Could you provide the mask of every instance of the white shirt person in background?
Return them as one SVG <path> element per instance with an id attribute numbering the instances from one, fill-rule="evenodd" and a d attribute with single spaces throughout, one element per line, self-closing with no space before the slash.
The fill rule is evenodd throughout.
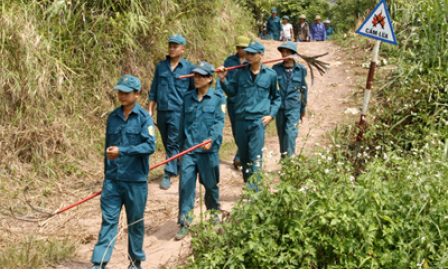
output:
<path id="1" fill-rule="evenodd" d="M 292 24 L 289 23 L 289 16 L 285 15 L 284 15 L 282 19 L 283 19 L 283 25 L 282 23 L 283 31 L 282 35 L 280 38 L 281 41 L 289 41 L 294 40 L 294 35 L 293 28 Z"/>

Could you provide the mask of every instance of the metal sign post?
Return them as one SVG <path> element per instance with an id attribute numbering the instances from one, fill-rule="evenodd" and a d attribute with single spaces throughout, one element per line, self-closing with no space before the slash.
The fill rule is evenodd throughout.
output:
<path id="1" fill-rule="evenodd" d="M 360 131 L 357 137 L 357 142 L 362 141 L 365 127 L 366 123 L 366 117 L 369 103 L 371 95 L 371 90 L 373 87 L 374 72 L 375 72 L 376 63 L 378 60 L 379 53 L 379 49 L 381 42 L 380 40 L 376 40 L 373 50 L 372 55 L 372 59 L 367 79 L 366 87 L 364 93 L 364 97 L 362 111 L 359 123 Z"/>
<path id="2" fill-rule="evenodd" d="M 359 142 L 363 140 L 364 131 L 366 126 L 366 117 L 371 94 L 371 90 L 373 87 L 373 82 L 376 64 L 378 60 L 379 52 L 381 41 L 387 42 L 393 44 L 397 44 L 396 38 L 393 30 L 392 23 L 385 0 L 382 0 L 376 7 L 356 32 L 357 33 L 371 38 L 376 39 L 372 54 L 372 59 L 367 79 L 366 88 L 364 92 L 364 97 L 361 117 L 359 123 L 360 131 L 357 137 L 356 141 Z"/>

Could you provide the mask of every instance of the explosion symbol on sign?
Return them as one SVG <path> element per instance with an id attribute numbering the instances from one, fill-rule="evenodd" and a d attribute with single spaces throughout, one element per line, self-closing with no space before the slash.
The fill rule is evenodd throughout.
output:
<path id="1" fill-rule="evenodd" d="M 381 14 L 375 15 L 374 16 L 374 21 L 373 19 L 372 23 L 375 28 L 377 24 L 380 24 L 383 30 L 385 25 L 385 19 L 387 19 L 383 16 L 382 15 L 383 12 L 379 13 Z"/>

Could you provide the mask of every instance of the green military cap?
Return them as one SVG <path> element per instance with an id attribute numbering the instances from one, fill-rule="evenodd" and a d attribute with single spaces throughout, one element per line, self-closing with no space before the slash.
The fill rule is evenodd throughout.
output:
<path id="1" fill-rule="evenodd" d="M 140 91 L 141 91 L 141 83 L 139 79 L 133 76 L 129 75 L 124 75 L 124 77 L 123 75 L 115 88 L 114 86 L 114 90 L 119 90 L 125 92 L 131 92 L 135 90 Z"/>
<path id="2" fill-rule="evenodd" d="M 174 43 L 181 44 L 185 46 L 186 45 L 186 41 L 184 37 L 182 35 L 174 33 L 175 34 L 172 34 L 168 42 L 169 43 Z"/>
<path id="3" fill-rule="evenodd" d="M 249 44 L 250 40 L 248 37 L 243 36 L 239 36 L 238 38 L 237 36 L 235 43 L 235 47 L 242 47 L 246 48 Z"/>
<path id="4" fill-rule="evenodd" d="M 306 16 L 303 14 L 302 13 L 299 17 L 299 19 L 306 19 Z"/>
<path id="5" fill-rule="evenodd" d="M 277 10 L 274 8 L 272 8 L 271 11 L 271 13 L 277 13 Z"/>
<path id="6" fill-rule="evenodd" d="M 287 19 L 289 21 L 290 20 L 289 16 L 285 15 L 284 14 L 283 19 Z"/>
<path id="7" fill-rule="evenodd" d="M 263 45 L 261 43 L 254 40 L 253 40 L 248 44 L 250 45 L 246 48 L 244 50 L 251 53 L 264 53 L 265 49 Z"/>
<path id="8" fill-rule="evenodd" d="M 210 64 L 208 62 L 202 61 L 192 70 L 193 73 L 197 73 L 203 76 L 213 76 L 214 72 L 215 72 L 215 68 Z"/>
<path id="9" fill-rule="evenodd" d="M 295 54 L 299 53 L 297 51 L 297 47 L 295 43 L 291 41 L 284 41 L 286 42 L 282 42 L 282 43 L 278 48 L 279 52 L 281 48 L 285 48 L 290 50 L 294 52 Z"/>

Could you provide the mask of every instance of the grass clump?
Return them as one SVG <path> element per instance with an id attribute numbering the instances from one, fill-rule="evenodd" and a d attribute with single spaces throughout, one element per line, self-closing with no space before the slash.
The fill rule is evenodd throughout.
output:
<path id="1" fill-rule="evenodd" d="M 17 241 L 20 243 L 10 242 L 3 247 L 0 253 L 0 268 L 7 269 L 23 268 L 24 269 L 32 269 L 56 264 L 68 258 L 73 257 L 76 245 L 68 239 L 61 240 L 57 238 L 38 238 L 34 235 L 31 235 L 26 238 L 22 238 Z"/>

